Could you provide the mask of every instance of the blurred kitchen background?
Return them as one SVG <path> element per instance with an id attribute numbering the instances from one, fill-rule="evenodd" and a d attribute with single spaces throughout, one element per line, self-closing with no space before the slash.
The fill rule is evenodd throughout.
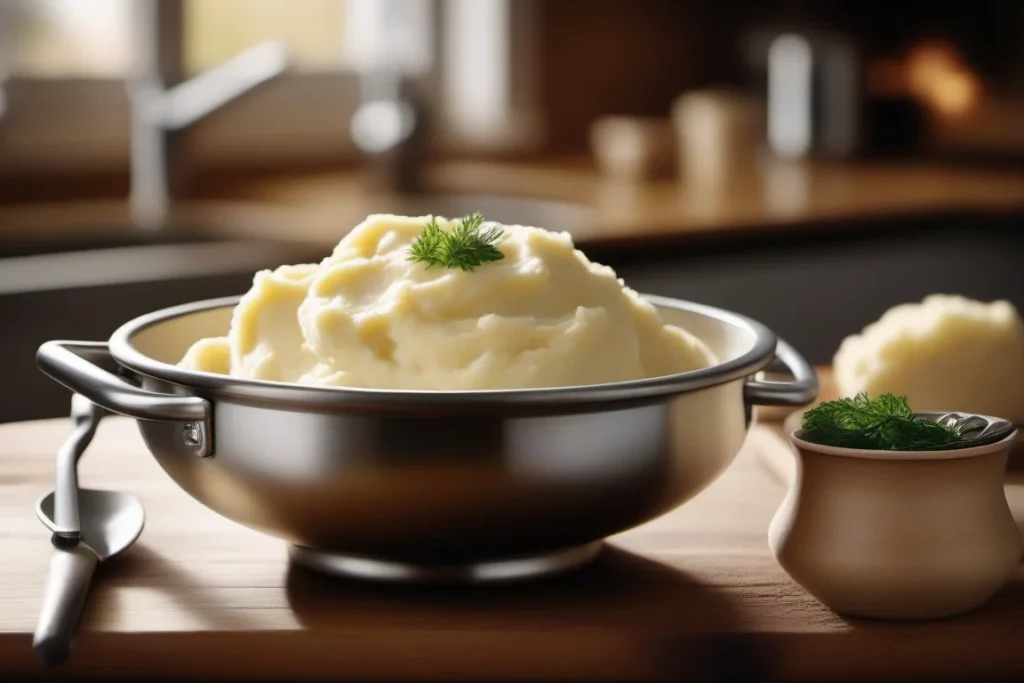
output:
<path id="1" fill-rule="evenodd" d="M 480 208 L 489 218 L 567 230 L 592 259 L 611 264 L 636 290 L 691 299 L 740 311 L 766 323 L 817 363 L 828 363 L 840 340 L 897 303 L 941 292 L 1024 302 L 1024 1 L 834 0 L 63 0 L 0 0 L 0 377 L 0 422 L 66 414 L 69 394 L 36 371 L 32 355 L 40 343 L 52 338 L 101 340 L 132 317 L 172 304 L 244 292 L 256 269 L 320 258 L 369 212 L 460 215 Z"/>

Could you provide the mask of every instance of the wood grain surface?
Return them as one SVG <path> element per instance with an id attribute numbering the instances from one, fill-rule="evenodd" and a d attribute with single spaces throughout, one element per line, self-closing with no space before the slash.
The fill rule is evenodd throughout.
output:
<path id="1" fill-rule="evenodd" d="M 966 616 L 938 622 L 899 624 L 844 619 L 817 603 L 789 580 L 768 553 L 765 530 L 785 491 L 763 466 L 759 452 L 782 444 L 770 426 L 757 426 L 733 466 L 696 499 L 660 519 L 611 540 L 594 566 L 557 579 L 515 586 L 476 588 L 399 588 L 332 579 L 288 566 L 284 544 L 218 517 L 177 489 L 146 451 L 133 422 L 122 418 L 107 418 L 81 465 L 82 486 L 126 489 L 141 497 L 147 513 L 146 527 L 137 545 L 98 572 L 72 660 L 61 669 L 44 670 L 35 663 L 30 649 L 50 547 L 47 533 L 33 515 L 34 501 L 52 487 L 53 454 L 70 429 L 66 419 L 0 425 L 0 676 L 18 680 L 35 676 L 239 679 L 672 680 L 782 680 L 1010 678 L 1024 677 L 1024 574 L 1022 570 L 988 605 Z M 1017 520 L 1024 520 L 1024 486 L 1008 488 Z"/>
<path id="2" fill-rule="evenodd" d="M 574 203 L 590 212 L 581 226 L 543 225 L 552 230 L 571 229 L 575 243 L 584 247 L 690 241 L 696 238 L 744 233 L 769 234 L 815 224 L 827 230 L 844 221 L 944 215 L 953 212 L 1016 212 L 1024 210 L 1024 172 L 1013 170 L 982 170 L 923 163 L 849 164 L 769 162 L 745 175 L 735 174 L 722 186 L 692 187 L 676 179 L 637 183 L 616 181 L 597 172 L 588 158 L 531 162 L 503 163 L 472 161 L 445 162 L 429 170 L 430 185 L 437 190 L 540 198 Z M 390 205 L 370 191 L 360 174 L 335 172 L 267 180 L 238 186 L 230 192 L 298 212 L 286 235 L 273 236 L 331 245 L 375 207 Z"/>
<path id="3" fill-rule="evenodd" d="M 547 217 L 541 227 L 572 232 L 575 243 L 583 248 L 667 245 L 748 234 L 767 235 L 810 229 L 829 231 L 857 221 L 927 218 L 967 212 L 970 216 L 1024 212 L 1024 173 L 1019 170 L 983 170 L 930 163 L 849 164 L 770 162 L 715 187 L 691 187 L 677 179 L 635 183 L 613 180 L 598 172 L 589 158 L 570 158 L 523 162 L 446 161 L 428 168 L 429 189 L 442 193 L 540 198 L 572 205 L 574 220 L 558 213 Z M 327 251 L 371 212 L 400 210 L 402 198 L 378 193 L 360 171 L 338 171 L 221 180 L 204 185 L 203 195 L 175 205 L 171 222 L 208 236 L 233 239 L 256 238 L 294 242 Z M 0 247 L 28 240 L 91 239 L 135 234 L 123 199 L 0 204 Z"/>

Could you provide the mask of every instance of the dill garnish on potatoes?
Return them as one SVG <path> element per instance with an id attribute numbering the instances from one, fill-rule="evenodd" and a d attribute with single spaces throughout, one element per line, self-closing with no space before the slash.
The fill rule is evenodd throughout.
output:
<path id="1" fill-rule="evenodd" d="M 822 445 L 849 448 L 898 451 L 947 449 L 961 440 L 961 435 L 952 428 L 926 419 L 918 418 L 909 405 L 906 397 L 898 397 L 888 392 L 872 399 L 864 392 L 855 396 L 822 403 L 805 413 L 801 437 L 806 441 Z"/>
<path id="2" fill-rule="evenodd" d="M 484 263 L 502 260 L 505 255 L 496 248 L 504 235 L 504 231 L 499 227 L 483 228 L 484 218 L 478 210 L 456 224 L 450 232 L 442 229 L 432 216 L 422 231 L 409 248 L 409 261 L 425 264 L 427 269 L 436 266 L 452 269 L 456 268 L 466 271 L 471 271 Z"/>

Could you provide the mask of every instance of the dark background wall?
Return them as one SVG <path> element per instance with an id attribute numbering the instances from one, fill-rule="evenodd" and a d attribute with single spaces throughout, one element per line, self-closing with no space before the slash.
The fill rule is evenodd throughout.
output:
<path id="1" fill-rule="evenodd" d="M 548 137 L 546 152 L 586 152 L 588 127 L 598 116 L 616 114 L 667 116 L 673 99 L 687 89 L 726 84 L 759 90 L 762 77 L 750 54 L 750 37 L 759 31 L 789 30 L 828 31 L 851 40 L 865 60 L 897 55 L 921 39 L 948 39 L 996 92 L 1024 91 L 1024 2 L 1017 0 L 972 1 L 968 0 L 774 0 L 546 0 L 540 3 L 541 100 Z"/>

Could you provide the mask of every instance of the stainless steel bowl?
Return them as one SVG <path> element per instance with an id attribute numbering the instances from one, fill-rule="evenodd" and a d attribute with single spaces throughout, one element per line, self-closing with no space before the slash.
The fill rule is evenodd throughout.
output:
<path id="1" fill-rule="evenodd" d="M 181 369 L 175 365 L 195 339 L 225 334 L 237 297 L 200 302 L 155 312 L 122 325 L 107 342 L 50 341 L 40 347 L 37 359 L 42 372 L 110 411 L 136 418 L 147 446 L 168 475 L 190 495 L 222 516 L 289 542 L 295 561 L 329 572 L 392 580 L 496 580 L 541 575 L 581 565 L 596 555 L 603 539 L 666 513 L 704 489 L 730 464 L 744 441 L 756 405 L 804 405 L 817 397 L 817 378 L 808 363 L 760 323 L 734 313 L 694 303 L 649 296 L 666 320 L 700 336 L 723 362 L 709 368 L 657 378 L 600 385 L 527 390 L 448 392 L 332 388 L 249 380 Z M 777 357 L 795 377 L 792 382 L 766 382 L 754 377 Z"/>

